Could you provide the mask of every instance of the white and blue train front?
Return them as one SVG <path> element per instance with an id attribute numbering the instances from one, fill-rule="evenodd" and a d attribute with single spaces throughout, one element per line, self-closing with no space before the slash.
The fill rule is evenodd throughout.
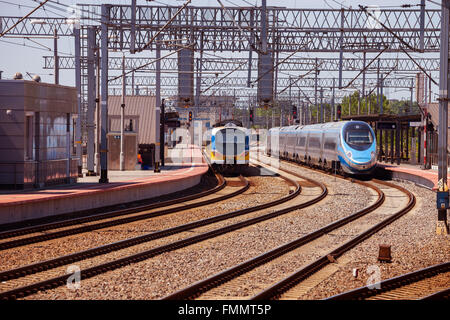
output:
<path id="1" fill-rule="evenodd" d="M 351 173 L 368 173 L 372 171 L 376 165 L 377 154 L 376 153 L 376 142 L 375 135 L 371 127 L 367 123 L 360 121 L 350 121 L 345 123 L 341 130 L 341 143 L 337 149 L 339 162 L 344 171 Z"/>
<path id="2" fill-rule="evenodd" d="M 375 135 L 371 127 L 367 123 L 360 121 L 343 121 L 320 124 L 308 125 L 304 126 L 300 125 L 270 129 L 267 138 L 266 153 L 271 154 L 277 154 L 282 158 L 304 163 L 311 165 L 316 165 L 326 169 L 338 169 L 350 174 L 364 174 L 369 173 L 376 167 L 376 142 Z"/>
<path id="3" fill-rule="evenodd" d="M 245 128 L 240 127 L 233 125 L 228 125 L 220 127 L 216 127 L 211 130 L 211 134 L 208 138 L 206 149 L 211 163 L 218 171 L 235 170 L 249 165 L 249 134 Z"/>

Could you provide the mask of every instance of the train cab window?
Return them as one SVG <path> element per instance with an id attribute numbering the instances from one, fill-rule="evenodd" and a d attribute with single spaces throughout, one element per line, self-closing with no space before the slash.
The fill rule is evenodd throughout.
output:
<path id="1" fill-rule="evenodd" d="M 245 133 L 239 130 L 226 128 L 228 129 L 219 130 L 216 134 L 215 139 L 216 146 L 216 150 L 222 154 L 230 156 L 232 155 L 236 155 L 240 154 L 245 151 L 246 136 Z"/>
<path id="2" fill-rule="evenodd" d="M 372 145 L 374 138 L 369 126 L 363 123 L 350 123 L 344 127 L 344 131 L 343 133 L 345 141 L 349 146 L 355 149 L 360 151 L 368 149 Z"/>

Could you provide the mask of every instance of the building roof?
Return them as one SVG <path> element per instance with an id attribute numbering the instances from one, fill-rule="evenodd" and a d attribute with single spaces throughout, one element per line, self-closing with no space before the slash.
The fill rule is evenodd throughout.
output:
<path id="1" fill-rule="evenodd" d="M 138 122 L 133 125 L 136 131 L 138 131 L 138 144 L 146 144 L 155 143 L 156 139 L 156 131 L 160 128 L 156 126 L 155 117 L 155 96 L 140 96 L 125 96 L 125 124 L 128 124 L 129 119 L 137 119 Z M 108 113 L 110 120 L 110 131 L 120 131 L 120 119 L 121 105 L 122 101 L 121 96 L 108 96 Z M 137 120 L 133 120 L 134 123 Z"/>

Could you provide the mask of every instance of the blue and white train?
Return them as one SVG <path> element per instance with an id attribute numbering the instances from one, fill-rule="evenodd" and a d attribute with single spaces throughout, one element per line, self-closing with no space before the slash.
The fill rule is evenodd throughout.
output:
<path id="1" fill-rule="evenodd" d="M 247 129 L 237 126 L 231 123 L 223 126 L 213 128 L 206 139 L 206 152 L 213 167 L 220 172 L 235 172 L 249 166 L 249 133 Z"/>
<path id="2" fill-rule="evenodd" d="M 375 135 L 372 129 L 366 122 L 358 121 L 342 121 L 319 124 L 309 125 L 297 125 L 270 129 L 267 136 L 266 149 L 266 153 L 270 155 L 278 153 L 279 157 L 282 158 L 321 167 L 325 169 L 333 169 L 349 174 L 370 174 L 376 166 L 377 152 Z"/>

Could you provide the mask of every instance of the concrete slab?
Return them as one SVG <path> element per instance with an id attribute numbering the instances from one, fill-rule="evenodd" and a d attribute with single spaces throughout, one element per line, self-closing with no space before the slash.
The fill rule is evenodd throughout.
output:
<path id="1" fill-rule="evenodd" d="M 41 218 L 49 216 L 88 210 L 121 203 L 148 199 L 190 188 L 200 183 L 201 177 L 208 171 L 208 167 L 199 148 L 195 147 L 186 147 L 177 149 L 178 157 L 175 161 L 162 168 L 160 173 L 155 173 L 151 170 L 117 171 L 108 171 L 109 184 L 98 184 L 99 177 L 94 176 L 79 178 L 76 184 L 52 187 L 38 190 L 18 191 L 0 191 L 0 224 L 19 222 L 27 220 Z"/>
<path id="2" fill-rule="evenodd" d="M 424 170 L 417 166 L 405 164 L 397 165 L 392 165 L 378 164 L 378 166 L 390 172 L 393 178 L 411 181 L 419 185 L 421 185 L 432 190 L 437 190 L 438 174 L 437 170 Z"/>

